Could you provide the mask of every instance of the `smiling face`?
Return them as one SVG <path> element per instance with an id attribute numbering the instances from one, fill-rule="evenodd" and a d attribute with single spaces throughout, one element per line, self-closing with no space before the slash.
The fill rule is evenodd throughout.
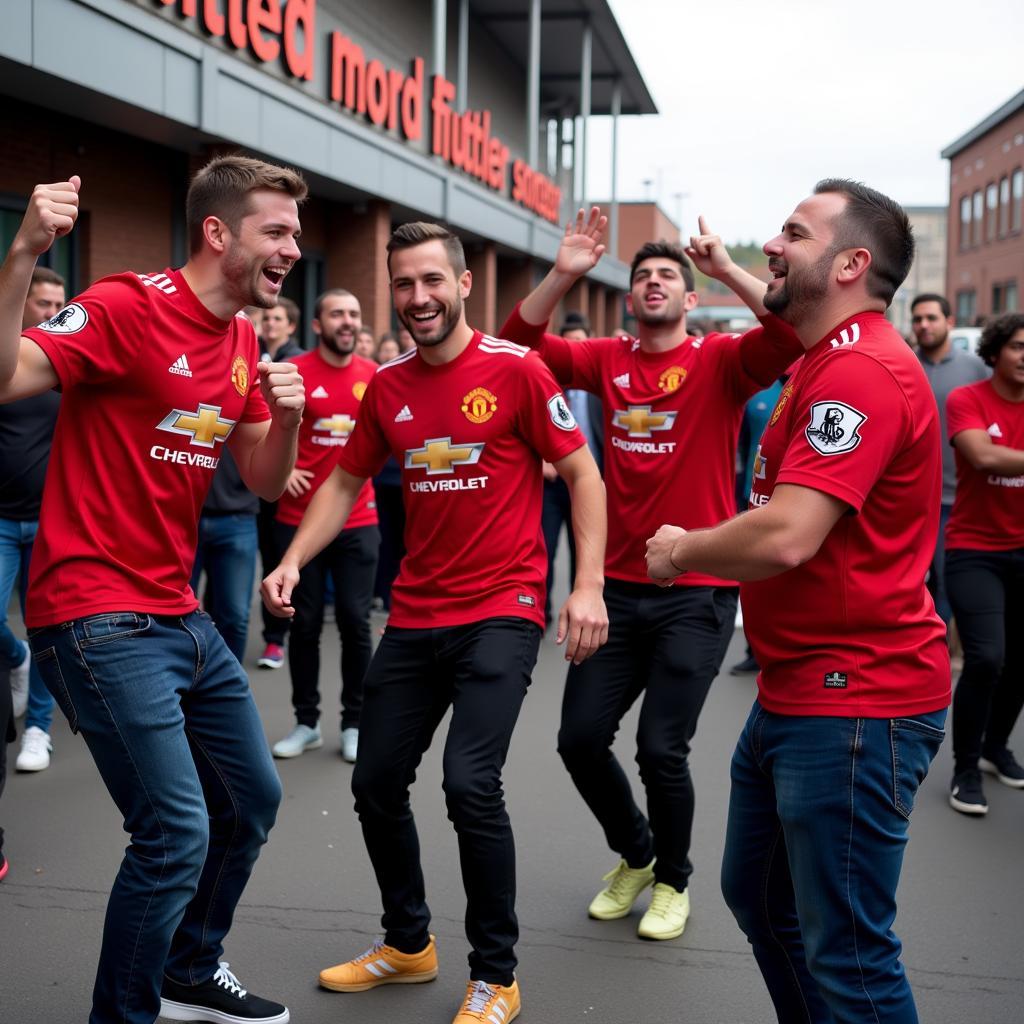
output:
<path id="1" fill-rule="evenodd" d="M 228 289 L 241 306 L 251 305 L 269 309 L 277 304 L 284 278 L 301 256 L 297 243 L 300 233 L 297 202 L 285 193 L 259 189 L 248 196 L 248 211 L 234 231 L 222 221 L 217 221 L 221 228 L 224 245 L 220 260 L 220 268 Z"/>
<path id="2" fill-rule="evenodd" d="M 359 302 L 353 295 L 329 294 L 322 299 L 319 317 L 313 320 L 312 329 L 318 336 L 320 344 L 337 356 L 348 357 L 356 350 L 357 340 L 361 326 L 361 310 Z"/>
<path id="3" fill-rule="evenodd" d="M 845 209 L 846 199 L 838 193 L 823 193 L 812 196 L 800 203 L 786 222 L 780 234 L 764 245 L 763 250 L 769 258 L 769 270 L 772 275 L 764 300 L 764 307 L 795 327 L 816 313 L 821 301 L 828 295 L 832 278 L 833 263 L 837 253 L 835 246 L 835 223 Z"/>
<path id="4" fill-rule="evenodd" d="M 999 352 L 993 367 L 993 375 L 998 378 L 1013 391 L 1019 393 L 1024 390 L 1024 329 L 1018 329 L 1002 347 Z"/>
<path id="5" fill-rule="evenodd" d="M 472 278 L 468 270 L 457 276 L 449 260 L 446 248 L 440 240 L 430 240 L 422 244 L 393 251 L 390 256 L 391 290 L 396 315 L 419 347 L 432 347 L 442 344 L 464 320 L 464 300 L 470 292 Z"/>
<path id="6" fill-rule="evenodd" d="M 261 337 L 268 348 L 273 349 L 287 340 L 294 332 L 296 325 L 290 321 L 286 309 L 280 305 L 274 305 L 265 311 L 263 316 Z"/>
<path id="7" fill-rule="evenodd" d="M 687 291 L 681 267 L 676 261 L 665 257 L 651 257 L 638 264 L 634 274 L 629 297 L 629 308 L 639 323 L 646 327 L 670 326 L 679 323 L 685 315 L 696 303 L 696 293 Z"/>

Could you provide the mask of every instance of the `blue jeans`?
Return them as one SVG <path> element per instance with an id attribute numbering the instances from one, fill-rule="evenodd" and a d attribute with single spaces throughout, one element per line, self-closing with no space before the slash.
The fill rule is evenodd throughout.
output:
<path id="1" fill-rule="evenodd" d="M 785 716 L 769 713 L 756 701 L 734 752 L 731 770 L 732 785 L 722 872 L 722 893 L 748 939 L 782 1024 L 916 1024 L 918 1019 L 910 987 L 900 962 L 901 944 L 890 928 L 896 915 L 896 893 L 914 798 L 943 739 L 946 710 L 906 718 L 878 719 Z"/>
<path id="2" fill-rule="evenodd" d="M 21 611 L 24 616 L 30 559 L 38 525 L 38 521 L 17 521 L 0 518 L 0 668 L 12 668 L 23 662 L 26 652 L 25 644 L 10 629 L 7 618 L 7 611 L 15 580 L 19 580 L 19 592 Z M 53 713 L 53 701 L 34 664 L 30 668 L 30 685 L 25 727 L 37 726 L 49 734 Z"/>
<path id="3" fill-rule="evenodd" d="M 205 613 L 197 612 L 178 618 L 119 612 L 91 616 L 30 632 L 36 664 L 73 730 L 82 734 L 131 837 L 107 907 L 90 1024 L 152 1024 L 159 1011 L 162 974 L 184 984 L 197 984 L 213 976 L 238 901 L 277 813 L 281 789 L 246 676 Z"/>
<path id="4" fill-rule="evenodd" d="M 201 573 L 206 570 L 207 586 L 202 598 L 205 610 L 209 613 L 228 647 L 241 663 L 244 658 L 254 587 L 258 547 L 256 515 L 244 514 L 202 515 L 199 521 L 198 542 L 191 584 L 198 598 Z"/>

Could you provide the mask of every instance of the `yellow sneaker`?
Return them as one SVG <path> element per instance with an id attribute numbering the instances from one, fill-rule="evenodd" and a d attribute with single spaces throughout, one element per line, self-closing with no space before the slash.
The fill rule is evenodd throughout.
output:
<path id="1" fill-rule="evenodd" d="M 511 987 L 477 981 L 469 981 L 463 1004 L 453 1020 L 453 1024 L 479 1024 L 483 1022 L 490 1024 L 507 1024 L 519 1015 L 521 1008 L 521 1000 L 517 981 L 513 980 Z"/>
<path id="2" fill-rule="evenodd" d="M 414 954 L 405 954 L 379 940 L 361 955 L 347 962 L 322 970 L 319 975 L 319 984 L 329 990 L 343 992 L 357 992 L 388 984 L 407 984 L 433 981 L 439 973 L 434 936 L 430 936 L 429 944 L 421 951 Z"/>
<path id="3" fill-rule="evenodd" d="M 655 883 L 651 904 L 638 925 L 638 935 L 645 938 L 661 940 L 675 938 L 683 933 L 690 913 L 690 903 L 688 891 L 679 892 L 670 885 L 663 883 Z"/>
<path id="4" fill-rule="evenodd" d="M 654 882 L 653 861 L 644 868 L 633 869 L 628 866 L 624 859 L 602 879 L 610 884 L 595 896 L 588 909 L 589 917 L 601 920 L 614 920 L 628 915 L 634 903 L 641 892 Z"/>

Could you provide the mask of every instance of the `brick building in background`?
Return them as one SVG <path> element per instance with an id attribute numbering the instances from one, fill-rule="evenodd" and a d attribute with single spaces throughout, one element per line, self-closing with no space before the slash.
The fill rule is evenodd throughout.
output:
<path id="1" fill-rule="evenodd" d="M 1021 220 L 1024 203 L 1024 89 L 996 111 L 941 152 L 950 162 L 950 197 L 949 201 L 946 291 L 953 304 L 958 324 L 971 325 L 997 314 L 1021 310 L 1020 288 L 1024 287 L 1024 225 Z"/>
<path id="2" fill-rule="evenodd" d="M 213 155 L 240 150 L 301 169 L 311 187 L 302 215 L 302 258 L 283 289 L 303 310 L 303 336 L 309 344 L 312 300 L 324 287 L 347 286 L 361 300 L 364 320 L 379 333 L 393 325 L 383 247 L 394 225 L 414 218 L 448 222 L 464 239 L 475 286 L 466 307 L 473 325 L 494 332 L 514 303 L 532 288 L 555 253 L 565 220 L 586 197 L 586 125 L 590 115 L 638 115 L 658 112 L 606 0 L 510 0 L 384 0 L 368 5 L 358 0 L 265 0 L 258 3 L 197 3 L 192 0 L 3 0 L 0 36 L 0 253 L 6 253 L 34 184 L 82 175 L 82 212 L 78 228 L 42 260 L 66 277 L 72 294 L 111 272 L 181 266 L 187 257 L 183 200 L 189 176 Z M 598 328 L 616 326 L 628 269 L 614 258 L 604 260 L 589 277 L 582 305 Z"/>

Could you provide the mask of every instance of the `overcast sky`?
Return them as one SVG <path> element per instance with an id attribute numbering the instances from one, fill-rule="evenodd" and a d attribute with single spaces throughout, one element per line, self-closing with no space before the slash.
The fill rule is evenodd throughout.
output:
<path id="1" fill-rule="evenodd" d="M 819 177 L 842 176 L 860 179 L 910 206 L 948 203 L 948 164 L 938 153 L 1024 87 L 1024 4 L 1019 0 L 865 0 L 843 3 L 832 0 L 715 0 L 711 3 L 687 3 L 682 0 L 609 0 L 661 115 L 620 119 L 619 190 L 622 199 L 657 198 L 673 220 L 682 212 L 687 234 L 700 211 L 727 241 L 767 240 Z M 591 132 L 590 196 L 610 195 L 609 118 L 595 118 Z"/>

